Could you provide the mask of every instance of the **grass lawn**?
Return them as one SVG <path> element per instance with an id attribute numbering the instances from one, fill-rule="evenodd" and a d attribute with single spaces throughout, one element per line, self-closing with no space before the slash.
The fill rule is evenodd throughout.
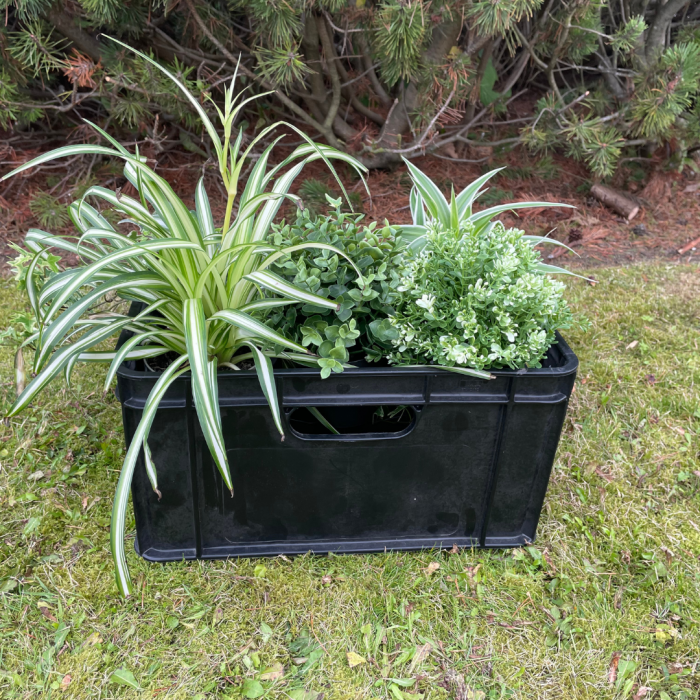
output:
<path id="1" fill-rule="evenodd" d="M 102 367 L 76 369 L 72 390 L 58 381 L 32 408 L 0 428 L 0 698 L 197 698 L 258 697 L 300 700 L 363 699 L 622 698 L 697 699 L 700 685 L 700 269 L 696 266 L 650 265 L 597 271 L 598 285 L 573 280 L 568 293 L 576 309 L 591 318 L 591 329 L 567 334 L 582 363 L 535 545 L 524 549 L 285 558 L 154 565 L 128 554 L 137 593 L 126 602 L 117 596 L 107 539 L 111 501 L 124 451 L 119 404 L 113 395 L 101 397 Z M 0 356 L 0 412 L 6 412 L 14 393 L 11 350 L 3 347 Z M 9 282 L 0 282 L 0 328 L 26 304 Z"/>

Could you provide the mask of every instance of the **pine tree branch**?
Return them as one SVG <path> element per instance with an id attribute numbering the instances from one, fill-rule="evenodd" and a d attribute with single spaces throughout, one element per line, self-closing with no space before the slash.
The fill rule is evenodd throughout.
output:
<path id="1" fill-rule="evenodd" d="M 328 41 L 331 50 L 333 63 L 344 82 L 340 86 L 346 98 L 357 112 L 377 123 L 380 127 L 384 125 L 384 118 L 367 107 L 358 99 L 350 85 L 353 82 L 344 67 L 341 60 L 338 56 L 332 41 Z"/>
<path id="2" fill-rule="evenodd" d="M 315 19 L 318 32 L 325 56 L 327 69 L 330 75 L 332 88 L 332 99 L 324 123 L 324 127 L 331 128 L 336 117 L 340 106 L 341 94 L 341 82 L 337 67 L 337 62 L 334 58 L 334 51 L 327 30 L 324 18 L 320 15 L 316 15 Z"/>
<path id="3" fill-rule="evenodd" d="M 384 89 L 379 80 L 373 66 L 370 49 L 366 37 L 363 32 L 358 35 L 358 44 L 360 49 L 365 70 L 368 74 L 374 91 L 377 96 L 385 106 L 391 105 L 392 99 Z"/>
<path id="4" fill-rule="evenodd" d="M 325 137 L 330 145 L 336 148 L 342 147 L 334 135 L 333 130 L 326 127 L 308 114 L 281 91 L 270 84 L 252 71 L 234 56 L 212 33 L 198 14 L 192 0 L 184 0 L 196 22 L 205 35 L 233 65 L 238 65 L 241 72 L 249 78 L 271 92 L 291 111 Z"/>
<path id="5" fill-rule="evenodd" d="M 409 127 L 408 114 L 414 112 L 420 101 L 420 96 L 414 80 L 407 87 L 401 99 L 402 105 L 397 109 L 393 110 L 391 118 L 387 117 L 385 135 L 382 145 L 389 149 L 395 148 L 400 135 Z M 443 60 L 450 48 L 454 46 L 461 32 L 463 23 L 461 16 L 450 21 L 444 22 L 433 29 L 433 35 L 430 44 L 424 53 L 423 59 L 426 64 L 436 65 Z"/>

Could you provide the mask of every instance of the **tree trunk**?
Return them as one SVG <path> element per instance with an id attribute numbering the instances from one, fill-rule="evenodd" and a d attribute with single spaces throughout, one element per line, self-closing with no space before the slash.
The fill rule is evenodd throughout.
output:
<path id="1" fill-rule="evenodd" d="M 43 14 L 52 27 L 65 37 L 70 40 L 77 49 L 91 58 L 96 63 L 101 59 L 103 51 L 103 45 L 91 35 L 82 29 L 75 23 L 74 18 L 56 7 L 52 7 Z"/>
<path id="2" fill-rule="evenodd" d="M 415 110 L 419 104 L 420 96 L 416 85 L 412 82 L 406 88 L 403 95 L 389 116 L 385 125 L 382 141 L 382 145 L 386 147 L 395 147 L 399 142 L 399 136 L 409 128 L 409 114 Z M 434 29 L 430 45 L 425 52 L 423 58 L 426 63 L 437 63 L 442 62 L 450 49 L 457 41 L 462 28 L 462 17 L 439 25 Z"/>
<path id="3" fill-rule="evenodd" d="M 665 5 L 659 5 L 647 35 L 645 51 L 647 59 L 653 59 L 654 55 L 661 52 L 665 48 L 666 36 L 668 28 L 675 15 L 691 0 L 669 0 Z"/>

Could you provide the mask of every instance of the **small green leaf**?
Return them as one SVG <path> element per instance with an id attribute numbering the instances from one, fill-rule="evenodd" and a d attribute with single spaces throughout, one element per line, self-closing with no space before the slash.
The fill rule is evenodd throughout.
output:
<path id="1" fill-rule="evenodd" d="M 263 638 L 263 642 L 267 642 L 273 636 L 273 631 L 270 626 L 263 622 L 260 626 L 260 633 Z"/>
<path id="2" fill-rule="evenodd" d="M 173 630 L 177 628 L 179 625 L 179 620 L 176 616 L 172 615 L 169 615 L 166 619 L 166 625 L 169 629 Z"/>
<path id="3" fill-rule="evenodd" d="M 41 518 L 34 516 L 30 517 L 23 529 L 23 535 L 28 536 L 35 532 L 39 527 L 41 523 Z"/>
<path id="4" fill-rule="evenodd" d="M 243 697 L 252 699 L 261 697 L 264 693 L 264 689 L 262 685 L 258 680 L 249 678 L 244 681 L 242 689 L 242 693 Z"/>
<path id="5" fill-rule="evenodd" d="M 132 672 L 125 668 L 121 668 L 114 671 L 109 678 L 109 682 L 120 685 L 124 685 L 136 689 L 141 689 Z"/>

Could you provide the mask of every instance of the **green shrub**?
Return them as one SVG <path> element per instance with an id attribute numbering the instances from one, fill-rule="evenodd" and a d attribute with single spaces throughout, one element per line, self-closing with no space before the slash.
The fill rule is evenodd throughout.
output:
<path id="1" fill-rule="evenodd" d="M 398 296 L 395 290 L 398 278 L 392 262 L 397 253 L 396 230 L 387 224 L 380 228 L 375 221 L 367 226 L 362 224 L 363 216 L 343 213 L 340 200 L 327 199 L 336 209 L 323 216 L 314 216 L 306 210 L 300 211 L 294 224 L 283 223 L 274 226 L 269 240 L 276 246 L 284 248 L 310 242 L 330 245 L 346 254 L 361 271 L 364 285 L 358 280 L 356 272 L 347 260 L 330 250 L 305 249 L 282 256 L 272 268 L 277 274 L 309 292 L 333 299 L 341 305 L 338 311 L 309 304 L 298 304 L 277 310 L 269 316 L 269 323 L 281 333 L 318 353 L 323 376 L 327 377 L 332 371 L 341 372 L 345 363 L 362 357 L 361 352 L 369 362 L 378 360 L 392 350 L 390 339 L 399 337 L 387 318 L 393 311 L 393 302 Z"/>
<path id="2" fill-rule="evenodd" d="M 554 331 L 571 326 L 572 316 L 562 296 L 564 285 L 545 277 L 547 273 L 573 274 L 561 268 L 543 263 L 535 247 L 544 243 L 564 245 L 552 239 L 526 235 L 515 229 L 508 230 L 494 217 L 505 211 L 537 207 L 566 207 L 570 205 L 530 201 L 500 204 L 475 212 L 473 203 L 486 191 L 485 185 L 499 170 L 484 174 L 448 201 L 434 182 L 410 162 L 406 161 L 413 184 L 410 201 L 413 224 L 402 227 L 401 240 L 405 248 L 398 270 L 399 279 L 395 284 L 398 295 L 390 323 L 399 334 L 388 360 L 396 364 L 422 363 L 474 369 L 537 366 L 555 338 Z"/>
<path id="3" fill-rule="evenodd" d="M 391 362 L 401 364 L 418 362 L 451 366 L 460 365 L 481 369 L 536 367 L 555 339 L 555 330 L 568 328 L 572 322 L 572 313 L 563 297 L 564 285 L 537 271 L 541 259 L 532 242 L 523 237 L 523 231 L 508 229 L 499 221 L 482 233 L 472 223 L 466 222 L 456 230 L 445 229 L 438 225 L 428 232 L 426 245 L 421 251 L 406 255 L 399 270 L 398 296 L 391 322 L 399 336 L 392 344 L 396 347 L 389 357 Z"/>

